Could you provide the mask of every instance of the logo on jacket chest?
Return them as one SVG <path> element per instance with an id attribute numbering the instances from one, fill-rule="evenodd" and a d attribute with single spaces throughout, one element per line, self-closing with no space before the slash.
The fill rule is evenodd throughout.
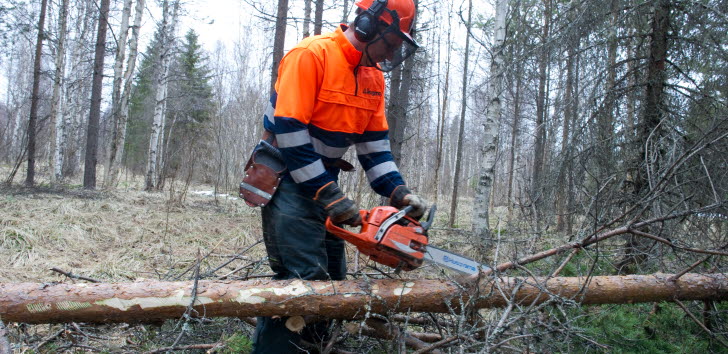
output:
<path id="1" fill-rule="evenodd" d="M 364 94 L 374 96 L 382 96 L 382 92 L 378 91 L 373 91 L 368 88 L 365 88 L 363 92 Z"/>

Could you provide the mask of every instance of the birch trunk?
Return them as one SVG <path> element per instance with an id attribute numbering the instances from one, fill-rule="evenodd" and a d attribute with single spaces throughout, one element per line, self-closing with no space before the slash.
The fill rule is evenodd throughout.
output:
<path id="1" fill-rule="evenodd" d="M 109 187 L 114 187 L 118 184 L 119 171 L 124 154 L 124 150 L 129 111 L 129 102 L 131 94 L 133 79 L 138 51 L 139 33 L 145 5 L 145 0 L 137 0 L 135 11 L 134 23 L 132 27 L 132 34 L 129 41 L 129 54 L 123 79 L 124 85 L 120 101 L 117 142 L 116 145 L 116 153 L 112 155 L 110 170 L 109 174 L 111 178 L 109 183 Z"/>
<path id="2" fill-rule="evenodd" d="M 150 140 L 145 188 L 146 191 L 150 191 L 154 188 L 158 169 L 158 155 L 159 147 L 163 144 L 164 136 L 163 126 L 166 114 L 166 107 L 169 67 L 170 66 L 172 46 L 179 5 L 178 1 L 174 1 L 174 8 L 170 17 L 168 2 L 165 0 L 163 5 L 162 48 L 160 51 L 160 71 L 156 79 L 156 91 L 154 116 Z"/>
<path id="3" fill-rule="evenodd" d="M 486 112 L 484 144 L 482 152 L 482 164 L 476 191 L 476 195 L 473 216 L 473 231 L 477 237 L 481 239 L 482 245 L 487 248 L 491 247 L 489 227 L 489 210 L 491 191 L 493 187 L 496 152 L 496 148 L 498 144 L 498 134 L 501 117 L 501 110 L 502 92 L 501 83 L 503 75 L 503 46 L 505 38 L 505 18 L 507 10 L 507 0 L 497 0 L 496 4 L 494 37 L 491 66 L 491 78 L 488 90 L 489 101 Z"/>
<path id="4" fill-rule="evenodd" d="M 52 152 L 52 164 L 53 168 L 52 179 L 53 182 L 60 182 L 63 178 L 62 170 L 64 153 L 66 142 L 63 102 L 63 95 L 65 80 L 65 61 L 66 51 L 65 47 L 66 43 L 67 21 L 69 0 L 62 0 L 59 18 L 59 36 L 55 63 L 56 67 L 55 74 L 55 80 L 52 97 L 50 117 L 54 119 L 55 130 L 52 140 L 53 145 Z"/>
<path id="5" fill-rule="evenodd" d="M 542 303 L 558 297 L 586 305 L 603 304 L 624 304 L 678 300 L 728 300 L 728 274 L 685 274 L 673 281 L 670 274 L 649 275 L 537 278 L 506 277 L 502 278 L 486 278 L 477 283 L 464 284 L 449 280 L 396 279 L 339 281 L 263 280 L 221 282 L 200 280 L 194 289 L 194 282 L 167 282 L 70 284 L 26 283 L 0 283 L 0 317 L 7 322 L 40 323 L 58 323 L 81 322 L 89 323 L 152 322 L 181 317 L 192 303 L 197 312 L 207 317 L 228 317 L 318 315 L 330 318 L 352 319 L 365 317 L 373 313 L 384 314 L 418 312 L 451 313 L 471 309 L 504 307 L 511 303 L 525 306 Z"/>
<path id="6" fill-rule="evenodd" d="M 112 174 L 112 165 L 115 161 L 118 150 L 119 139 L 121 134 L 120 129 L 122 129 L 120 116 L 121 114 L 121 104 L 123 64 L 125 59 L 129 24 L 129 19 L 131 15 L 132 0 L 124 0 L 122 15 L 116 51 L 114 67 L 114 77 L 112 87 L 112 125 L 111 140 L 108 155 L 105 166 L 104 187 L 108 188 L 111 187 L 111 183 L 114 178 Z"/>

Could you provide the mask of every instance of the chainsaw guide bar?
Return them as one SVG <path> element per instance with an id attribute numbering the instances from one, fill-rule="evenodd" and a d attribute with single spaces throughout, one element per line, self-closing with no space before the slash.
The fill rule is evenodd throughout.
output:
<path id="1" fill-rule="evenodd" d="M 470 275 L 475 275 L 490 268 L 471 259 L 428 244 L 427 230 L 432 226 L 436 208 L 433 204 L 428 214 L 426 221 L 421 222 L 406 215 L 413 208 L 409 206 L 401 210 L 388 206 L 381 206 L 368 210 L 360 210 L 362 225 L 359 233 L 349 231 L 331 222 L 330 217 L 326 222 L 326 227 L 329 232 L 356 246 L 361 253 L 366 255 L 376 262 L 396 269 L 409 271 L 420 267 L 426 261 L 434 263 L 451 270 Z"/>

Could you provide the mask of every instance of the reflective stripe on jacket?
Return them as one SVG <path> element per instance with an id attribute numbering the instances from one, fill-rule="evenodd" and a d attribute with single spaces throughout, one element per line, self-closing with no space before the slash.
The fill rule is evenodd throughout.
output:
<path id="1" fill-rule="evenodd" d="M 382 72 L 372 67 L 358 66 L 362 53 L 355 49 L 344 35 L 345 26 L 341 25 L 335 32 L 307 38 L 288 52 L 280 62 L 275 91 L 264 116 L 264 128 L 276 134 L 277 142 L 293 180 L 312 196 L 322 186 L 336 179 L 338 168 L 324 166 L 341 158 L 351 145 L 355 144 L 358 158 L 365 171 L 372 188 L 380 195 L 389 196 L 396 187 L 405 184 L 391 155 L 385 111 L 384 95 L 385 85 Z"/>

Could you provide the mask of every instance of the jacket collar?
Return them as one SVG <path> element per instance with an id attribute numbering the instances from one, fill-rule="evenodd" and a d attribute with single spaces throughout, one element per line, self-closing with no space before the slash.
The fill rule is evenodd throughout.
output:
<path id="1" fill-rule="evenodd" d="M 348 27 L 342 23 L 335 31 L 333 34 L 333 39 L 339 46 L 342 50 L 347 61 L 350 65 L 355 66 L 361 61 L 362 52 L 358 51 L 349 41 L 344 34 L 344 29 L 345 31 Z"/>

